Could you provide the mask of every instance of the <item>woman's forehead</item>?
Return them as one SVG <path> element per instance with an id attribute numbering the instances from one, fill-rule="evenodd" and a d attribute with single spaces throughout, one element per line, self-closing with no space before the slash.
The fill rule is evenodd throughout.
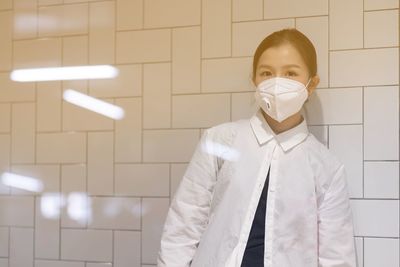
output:
<path id="1" fill-rule="evenodd" d="M 275 65 L 292 67 L 296 65 L 300 67 L 306 67 L 305 63 L 302 57 L 297 49 L 293 45 L 289 44 L 283 44 L 278 46 L 267 48 L 262 54 L 258 62 L 258 66 L 271 66 Z"/>

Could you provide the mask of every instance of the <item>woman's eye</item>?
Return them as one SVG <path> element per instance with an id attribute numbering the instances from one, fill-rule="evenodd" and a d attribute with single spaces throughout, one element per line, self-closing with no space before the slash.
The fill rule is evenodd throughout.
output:
<path id="1" fill-rule="evenodd" d="M 260 75 L 261 76 L 270 76 L 271 74 L 271 72 L 267 71 L 263 71 L 265 72 L 261 72 Z"/>
<path id="2" fill-rule="evenodd" d="M 287 76 L 292 76 L 290 77 L 295 76 L 297 75 L 295 72 L 289 71 L 287 74 Z"/>

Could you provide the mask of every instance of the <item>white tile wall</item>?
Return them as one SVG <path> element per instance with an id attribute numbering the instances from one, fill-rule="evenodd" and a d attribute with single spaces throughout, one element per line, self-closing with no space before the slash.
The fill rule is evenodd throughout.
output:
<path id="1" fill-rule="evenodd" d="M 248 91 L 252 90 L 251 88 L 252 58 L 248 57 L 238 58 L 216 59 L 208 59 L 202 61 L 202 92 L 233 92 Z"/>
<path id="2" fill-rule="evenodd" d="M 399 160 L 399 95 L 399 86 L 387 86 L 385 87 L 366 87 L 364 95 L 364 159 L 369 160 Z"/>
<path id="3" fill-rule="evenodd" d="M 379 237 L 399 237 L 399 200 L 372 200 L 365 199 L 361 200 L 351 200 L 354 222 L 356 236 Z"/>
<path id="4" fill-rule="evenodd" d="M 291 0 L 276 1 L 272 0 L 264 0 L 264 19 L 270 19 L 290 17 L 307 16 L 324 15 L 328 15 L 328 0 L 305 0 L 301 1 Z"/>
<path id="5" fill-rule="evenodd" d="M 362 88 L 357 87 L 353 88 L 323 89 L 317 89 L 309 98 L 309 100 L 304 107 L 307 117 L 308 123 L 312 125 L 317 124 L 351 124 L 362 123 L 362 117 L 363 113 L 362 106 L 363 102 L 362 93 Z"/>
<path id="6" fill-rule="evenodd" d="M 383 48 L 381 49 L 346 50 L 340 51 L 334 51 L 330 52 L 330 86 L 335 87 L 370 85 L 390 85 L 399 83 L 399 48 Z M 393 66 L 389 68 L 383 66 Z"/>
<path id="7" fill-rule="evenodd" d="M 329 5 L 330 14 L 329 12 L 330 22 L 329 26 L 330 40 L 330 49 L 348 49 L 363 48 L 363 0 L 355 0 L 351 1 L 341 0 L 336 0 L 334 1 L 329 1 Z"/>
<path id="8" fill-rule="evenodd" d="M 173 119 L 172 124 L 172 128 L 207 128 L 217 124 L 225 122 L 230 120 L 230 94 L 202 94 L 200 95 L 172 96 L 172 115 Z"/>
<path id="9" fill-rule="evenodd" d="M 366 262 L 365 267 L 379 266 L 383 266 L 394 267 L 399 266 L 399 239 L 375 238 L 365 238 L 365 260 Z"/>
<path id="10" fill-rule="evenodd" d="M 147 28 L 170 27 L 179 26 L 198 25 L 200 24 L 201 4 L 201 0 L 172 0 L 168 1 L 160 0 L 144 0 L 144 27 Z"/>
<path id="11" fill-rule="evenodd" d="M 263 16 L 263 0 L 233 0 L 232 3 L 232 21 L 239 21 L 258 20 L 262 20 Z"/>
<path id="12" fill-rule="evenodd" d="M 308 36 L 317 50 L 318 73 L 321 79 L 317 89 L 302 111 L 308 122 L 310 131 L 345 164 L 355 224 L 358 267 L 374 266 L 399 266 L 399 228 L 399 2 L 395 0 L 334 1 L 322 0 L 220 0 L 170 0 L 0 0 L 0 174 L 8 171 L 36 178 L 44 183 L 43 192 L 35 193 L 9 187 L 0 183 L 0 267 L 155 267 L 161 232 L 170 202 L 179 184 L 201 135 L 206 128 L 223 122 L 249 118 L 255 110 L 254 87 L 251 82 L 252 58 L 258 43 L 271 32 L 287 27 L 295 27 Z M 15 68 L 84 65 L 88 64 L 112 64 L 120 70 L 118 78 L 105 80 L 23 83 L 12 82 L 8 75 Z M 122 107 L 126 113 L 124 119 L 115 121 L 62 101 L 62 92 L 67 89 L 74 89 Z"/>
<path id="13" fill-rule="evenodd" d="M 4 25 L 0 29 L 0 36 L 3 36 L 0 40 L 0 71 L 10 70 L 12 66 L 12 43 L 13 33 L 12 29 L 13 17 L 13 13 L 11 12 L 1 12 L 0 15 L 0 25 Z"/>
<path id="14" fill-rule="evenodd" d="M 380 47 L 386 47 L 395 46 L 399 44 L 399 12 L 396 10 L 384 10 L 386 11 L 381 11 L 365 12 L 364 19 L 365 48 Z M 383 30 L 378 26 L 384 24 L 386 28 Z"/>
<path id="15" fill-rule="evenodd" d="M 273 32 L 278 30 L 284 28 L 294 27 L 295 23 L 295 19 L 284 19 L 280 20 L 260 21 L 233 23 L 232 34 L 232 55 L 236 57 L 237 56 L 253 56 L 256 49 L 259 43 L 267 36 Z"/>
<path id="16" fill-rule="evenodd" d="M 364 162 L 364 189 L 365 187 L 364 196 L 367 198 L 399 198 L 399 162 L 379 161 L 372 162 Z"/>
<path id="17" fill-rule="evenodd" d="M 115 195 L 134 196 L 169 196 L 169 168 L 168 164 L 119 164 L 115 166 Z"/>
<path id="18" fill-rule="evenodd" d="M 363 156 L 362 151 L 363 147 L 362 140 L 362 125 L 339 125 L 337 126 L 329 126 L 329 149 L 338 157 L 340 161 L 344 163 L 346 170 L 346 175 L 350 197 L 355 198 L 361 198 L 363 195 Z"/>
<path id="19" fill-rule="evenodd" d="M 221 57 L 227 57 L 231 56 L 231 23 L 232 11 L 231 6 L 232 4 L 230 0 L 222 0 L 218 1 L 208 0 L 203 0 L 202 3 L 202 51 L 202 58 Z"/>

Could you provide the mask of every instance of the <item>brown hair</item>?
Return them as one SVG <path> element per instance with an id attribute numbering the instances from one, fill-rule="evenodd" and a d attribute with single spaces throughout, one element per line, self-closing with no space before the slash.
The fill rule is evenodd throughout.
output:
<path id="1" fill-rule="evenodd" d="M 288 28 L 278 31 L 274 32 L 266 37 L 259 45 L 256 50 L 254 55 L 253 62 L 253 73 L 252 77 L 255 78 L 258 62 L 260 58 L 264 51 L 272 47 L 276 47 L 288 43 L 292 45 L 300 54 L 308 68 L 309 73 L 311 78 L 317 74 L 317 60 L 316 51 L 314 46 L 310 40 L 301 32 L 294 28 Z"/>

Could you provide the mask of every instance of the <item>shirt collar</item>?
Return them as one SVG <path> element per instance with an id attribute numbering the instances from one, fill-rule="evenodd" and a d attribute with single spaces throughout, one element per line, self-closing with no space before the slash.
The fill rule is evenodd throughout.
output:
<path id="1" fill-rule="evenodd" d="M 261 108 L 259 108 L 255 114 L 251 117 L 250 122 L 253 131 L 260 145 L 265 144 L 273 138 L 278 142 L 285 152 L 290 149 L 294 147 L 303 141 L 307 137 L 309 133 L 307 125 L 306 120 L 303 115 L 303 121 L 299 124 L 292 128 L 286 131 L 279 134 L 275 134 L 263 116 Z"/>

